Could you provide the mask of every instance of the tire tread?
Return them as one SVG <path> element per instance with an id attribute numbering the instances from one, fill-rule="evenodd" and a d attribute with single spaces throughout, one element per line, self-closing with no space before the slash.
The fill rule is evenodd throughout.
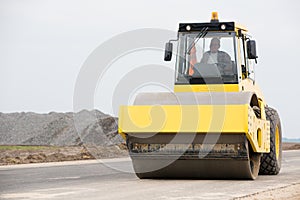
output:
<path id="1" fill-rule="evenodd" d="M 261 159 L 261 162 L 259 174 L 270 175 L 275 175 L 279 173 L 281 166 L 281 139 L 281 130 L 280 119 L 278 114 L 276 110 L 270 107 L 266 107 L 265 109 L 266 113 L 266 117 L 270 122 L 270 153 L 264 153 Z M 276 147 L 275 134 L 276 126 L 279 126 L 280 147 L 279 158 L 277 161 L 276 152 Z"/>

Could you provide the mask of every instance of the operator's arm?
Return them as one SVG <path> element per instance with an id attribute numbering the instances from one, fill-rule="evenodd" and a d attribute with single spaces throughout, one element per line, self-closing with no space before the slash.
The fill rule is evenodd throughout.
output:
<path id="1" fill-rule="evenodd" d="M 200 63 L 205 63 L 206 64 L 208 62 L 209 54 L 208 52 L 205 52 L 203 55 L 201 60 Z"/>
<path id="2" fill-rule="evenodd" d="M 229 72 L 232 73 L 232 65 L 231 58 L 226 52 L 220 51 L 219 54 L 220 52 L 220 57 L 218 58 L 220 63 L 225 67 L 223 68 L 225 72 Z"/>

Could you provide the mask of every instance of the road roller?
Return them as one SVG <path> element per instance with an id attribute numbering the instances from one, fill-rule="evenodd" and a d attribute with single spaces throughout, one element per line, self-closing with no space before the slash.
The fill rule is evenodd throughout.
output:
<path id="1" fill-rule="evenodd" d="M 258 59 L 255 40 L 249 35 L 246 28 L 234 22 L 219 22 L 218 13 L 213 11 L 210 22 L 196 23 L 180 23 L 176 39 L 169 40 L 165 45 L 164 60 L 171 61 L 173 56 L 176 60 L 174 69 L 175 75 L 174 92 L 147 92 L 137 94 L 132 105 L 121 105 L 119 109 L 118 132 L 126 142 L 135 173 L 139 178 L 178 179 L 256 179 L 259 174 L 274 175 L 280 173 L 282 156 L 282 136 L 280 119 L 277 111 L 268 105 L 255 79 L 254 69 Z"/>

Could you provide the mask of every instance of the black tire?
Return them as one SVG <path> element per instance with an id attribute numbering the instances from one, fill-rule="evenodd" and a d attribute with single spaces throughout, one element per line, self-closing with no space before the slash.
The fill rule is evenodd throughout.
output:
<path id="1" fill-rule="evenodd" d="M 259 174 L 268 175 L 277 175 L 280 171 L 281 167 L 282 153 L 282 136 L 280 119 L 278 114 L 276 110 L 272 108 L 268 107 L 265 108 L 266 114 L 266 119 L 270 121 L 270 153 L 264 153 L 261 159 L 261 162 Z M 278 132 L 276 134 L 276 128 Z"/>

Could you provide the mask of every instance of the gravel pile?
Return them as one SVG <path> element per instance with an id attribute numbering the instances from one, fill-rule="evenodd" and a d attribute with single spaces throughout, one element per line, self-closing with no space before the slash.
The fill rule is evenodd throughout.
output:
<path id="1" fill-rule="evenodd" d="M 117 133 L 117 118 L 105 114 L 97 110 L 88 111 L 84 110 L 77 113 L 68 112 L 70 113 L 59 113 L 53 112 L 46 114 L 38 114 L 30 112 L 24 113 L 10 113 L 8 114 L 0 113 L 0 145 L 45 145 L 64 146 L 79 145 L 83 144 L 85 145 L 108 146 L 119 144 L 123 142 L 122 138 Z"/>

